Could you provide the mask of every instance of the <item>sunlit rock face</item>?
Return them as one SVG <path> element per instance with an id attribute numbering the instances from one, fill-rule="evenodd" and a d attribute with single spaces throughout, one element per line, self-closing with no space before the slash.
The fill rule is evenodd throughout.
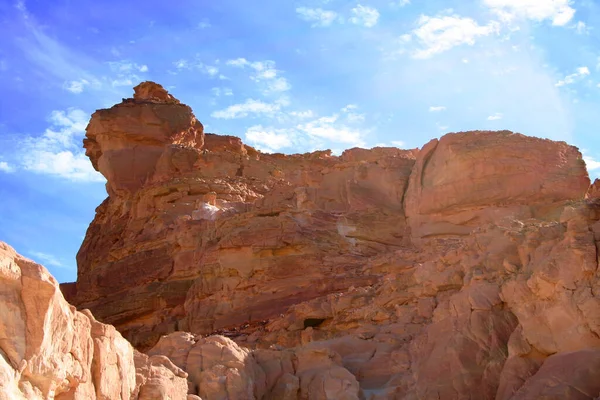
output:
<path id="1" fill-rule="evenodd" d="M 97 399 L 146 400 L 161 398 L 182 399 L 187 395 L 187 374 L 169 361 L 166 357 L 157 355 L 150 357 L 136 351 L 114 327 L 98 322 L 87 309 L 80 313 L 65 301 L 56 281 L 44 267 L 19 255 L 7 244 L 0 241 L 0 399 L 7 400 Z M 151 393 L 163 393 L 166 397 L 152 397 Z"/>
<path id="2" fill-rule="evenodd" d="M 108 193 L 116 196 L 121 195 L 127 196 L 141 188 L 149 180 L 163 173 L 171 174 L 179 172 L 178 168 L 189 169 L 197 156 L 197 150 L 203 146 L 203 125 L 196 119 L 190 107 L 182 104 L 171 96 L 160 85 L 150 82 L 145 82 L 135 87 L 134 99 L 126 99 L 121 103 L 109 109 L 98 110 L 93 115 L 87 128 L 84 143 L 86 153 L 93 165 L 108 180 L 107 187 Z M 177 160 L 172 159 L 177 152 Z"/>
<path id="3" fill-rule="evenodd" d="M 600 235 L 600 205 L 579 151 L 574 146 L 505 131 L 452 133 L 412 151 L 393 148 L 349 149 L 337 158 L 327 151 L 293 155 L 262 154 L 235 137 L 205 134 L 191 112 L 159 86 L 148 82 L 136 88 L 136 96 L 112 108 L 95 113 L 88 128 L 86 147 L 94 165 L 107 177 L 109 196 L 99 207 L 78 255 L 78 281 L 62 287 L 70 302 L 80 308 L 89 308 L 100 321 L 112 324 L 139 349 L 168 357 L 188 374 L 189 393 L 205 398 L 292 399 L 565 399 L 594 398 L 598 376 L 594 352 L 600 349 L 600 306 L 596 248 Z M 568 369 L 569 362 L 588 365 Z"/>

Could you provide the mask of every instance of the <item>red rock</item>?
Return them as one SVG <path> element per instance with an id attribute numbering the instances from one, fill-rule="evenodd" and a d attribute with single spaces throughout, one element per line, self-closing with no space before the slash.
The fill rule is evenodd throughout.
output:
<path id="1" fill-rule="evenodd" d="M 171 161 L 179 152 L 189 153 L 203 146 L 203 126 L 194 116 L 190 108 L 174 99 L 159 85 L 149 82 L 144 82 L 135 88 L 136 92 L 133 99 L 129 99 L 109 109 L 99 110 L 94 113 L 86 131 L 84 146 L 93 166 L 106 177 L 108 194 L 118 195 L 135 192 L 155 175 L 157 164 L 165 152 L 169 152 L 168 157 Z M 195 159 L 192 155 L 191 161 L 184 162 L 183 170 L 190 170 Z M 174 173 L 181 172 L 175 168 Z M 168 145 L 175 145 L 180 147 L 172 147 Z"/>
<path id="2" fill-rule="evenodd" d="M 78 282 L 64 285 L 65 296 L 79 308 L 89 308 L 99 320 L 113 325 L 140 350 L 148 350 L 151 357 L 165 356 L 188 374 L 190 394 L 209 398 L 304 399 L 464 399 L 558 398 L 575 395 L 571 387 L 582 388 L 587 398 L 595 397 L 593 352 L 600 348 L 600 310 L 597 248 L 600 241 L 600 210 L 579 150 L 566 144 L 507 132 L 466 132 L 447 135 L 417 151 L 388 148 L 346 150 L 339 158 L 327 151 L 290 155 L 260 153 L 233 136 L 204 135 L 188 107 L 171 98 L 161 87 L 146 83 L 136 89 L 134 99 L 95 114 L 88 128 L 87 154 L 108 180 L 109 196 L 98 209 L 78 255 Z M 144 153 L 133 165 L 123 166 L 134 150 Z M 589 361 L 591 369 L 557 366 Z"/>

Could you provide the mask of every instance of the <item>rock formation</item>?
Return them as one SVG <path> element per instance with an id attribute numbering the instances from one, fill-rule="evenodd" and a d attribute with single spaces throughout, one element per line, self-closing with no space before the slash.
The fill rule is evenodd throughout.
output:
<path id="1" fill-rule="evenodd" d="M 13 249 L 0 241 L 0 381 L 0 400 L 39 399 L 83 400 L 104 399 L 124 400 L 183 399 L 187 396 L 187 373 L 172 364 L 168 358 L 158 355 L 150 357 L 135 350 L 114 327 L 98 322 L 87 309 L 80 313 L 65 301 L 55 280 L 45 268 L 15 253 Z"/>
<path id="2" fill-rule="evenodd" d="M 566 144 L 507 132 L 454 132 L 414 150 L 385 148 L 346 150 L 339 158 L 326 151 L 292 155 L 262 154 L 235 137 L 206 134 L 188 107 L 178 102 L 158 85 L 146 81 L 135 89 L 135 97 L 92 116 L 84 143 L 93 165 L 106 177 L 109 196 L 99 207 L 78 255 L 78 282 L 61 285 L 67 299 L 79 308 L 89 308 L 101 322 L 113 324 L 135 347 L 153 357 L 165 356 L 188 373 L 189 392 L 205 399 L 589 399 L 600 396 L 600 290 L 597 247 L 600 242 L 600 202 L 595 184 L 592 189 L 580 151 Z"/>

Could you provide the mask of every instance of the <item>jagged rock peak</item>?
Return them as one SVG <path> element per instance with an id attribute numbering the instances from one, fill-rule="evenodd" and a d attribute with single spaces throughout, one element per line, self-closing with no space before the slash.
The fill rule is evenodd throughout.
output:
<path id="1" fill-rule="evenodd" d="M 134 88 L 134 98 L 128 99 L 110 108 L 97 110 L 92 116 L 86 130 L 86 136 L 83 141 L 86 153 L 95 169 L 102 173 L 108 181 L 107 191 L 111 194 L 125 194 L 134 192 L 150 179 L 158 179 L 165 174 L 170 176 L 185 170 L 191 170 L 199 149 L 204 146 L 204 129 L 202 123 L 197 120 L 189 106 L 182 104 L 157 83 L 145 81 Z"/>
<path id="2" fill-rule="evenodd" d="M 134 87 L 134 101 L 139 102 L 165 103 L 172 104 L 180 104 L 180 101 L 169 94 L 167 90 L 163 88 L 163 86 L 157 83 L 150 81 L 145 81 Z"/>

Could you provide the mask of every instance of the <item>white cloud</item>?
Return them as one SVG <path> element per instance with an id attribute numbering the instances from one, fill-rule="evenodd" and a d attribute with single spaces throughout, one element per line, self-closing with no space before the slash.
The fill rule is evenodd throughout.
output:
<path id="1" fill-rule="evenodd" d="M 189 68 L 189 64 L 187 60 L 183 59 L 179 59 L 181 60 L 176 61 L 173 63 L 174 65 L 177 69 L 187 69 Z"/>
<path id="2" fill-rule="evenodd" d="M 586 164 L 588 171 L 592 171 L 595 170 L 600 169 L 600 162 L 589 156 L 583 156 L 583 158 Z"/>
<path id="3" fill-rule="evenodd" d="M 226 61 L 226 64 L 229 65 L 238 67 L 242 67 L 247 65 L 250 63 L 244 58 L 236 58 L 238 59 L 234 59 Z"/>
<path id="4" fill-rule="evenodd" d="M 345 115 L 347 121 L 353 123 L 358 122 L 362 122 L 366 119 L 364 114 L 359 114 L 351 111 L 358 109 L 358 106 L 355 104 L 349 104 L 347 105 L 340 110 L 347 115 Z"/>
<path id="5" fill-rule="evenodd" d="M 311 25 L 314 27 L 320 26 L 323 27 L 331 25 L 337 17 L 337 13 L 333 11 L 325 10 L 320 8 L 316 8 L 298 7 L 296 11 L 302 19 L 311 22 L 315 22 Z"/>
<path id="6" fill-rule="evenodd" d="M 429 108 L 429 112 L 439 112 L 447 110 L 445 106 L 430 106 Z"/>
<path id="7" fill-rule="evenodd" d="M 503 114 L 501 113 L 495 113 L 495 114 L 488 116 L 487 119 L 488 121 L 492 121 L 499 120 L 503 118 Z"/>
<path id="8" fill-rule="evenodd" d="M 359 4 L 355 7 L 351 11 L 353 15 L 350 19 L 350 22 L 367 27 L 372 27 L 376 25 L 378 21 L 380 15 L 377 9 Z"/>
<path id="9" fill-rule="evenodd" d="M 84 87 L 89 85 L 89 83 L 86 79 L 82 79 L 77 81 L 72 81 L 65 83 L 65 87 L 64 88 L 69 91 L 76 94 L 82 93 L 84 89 Z"/>
<path id="10" fill-rule="evenodd" d="M 350 128 L 338 123 L 338 115 L 334 115 L 329 117 L 322 117 L 306 123 L 297 125 L 297 129 L 311 137 L 325 139 L 337 143 L 343 143 L 356 146 L 364 146 L 361 130 L 354 128 Z"/>
<path id="11" fill-rule="evenodd" d="M 132 79 L 128 78 L 125 78 L 121 79 L 115 79 L 111 81 L 111 84 L 114 88 L 115 87 L 128 86 L 126 87 L 134 86 L 134 82 Z M 139 81 L 136 76 L 136 81 Z"/>
<path id="12" fill-rule="evenodd" d="M 5 161 L 0 161 L 0 171 L 7 173 L 11 173 L 15 171 L 15 168 L 11 165 L 9 164 Z"/>
<path id="13" fill-rule="evenodd" d="M 280 105 L 276 103 L 271 104 L 263 102 L 259 100 L 247 99 L 244 103 L 232 105 L 223 110 L 216 111 L 211 114 L 211 117 L 223 119 L 233 119 L 246 117 L 251 114 L 261 114 L 272 115 L 280 110 Z"/>
<path id="14" fill-rule="evenodd" d="M 589 34 L 590 28 L 582 21 L 578 21 L 573 27 L 578 34 Z"/>
<path id="15" fill-rule="evenodd" d="M 242 68 L 248 67 L 254 70 L 254 74 L 249 78 L 257 82 L 264 82 L 263 94 L 268 94 L 287 91 L 291 89 L 291 86 L 287 80 L 283 77 L 279 76 L 280 71 L 276 69 L 276 65 L 274 61 L 268 60 L 251 62 L 244 58 L 239 58 L 226 61 L 226 65 Z"/>
<path id="16" fill-rule="evenodd" d="M 51 175 L 75 181 L 104 181 L 103 176 L 93 169 L 92 165 L 81 148 L 81 140 L 90 115 L 81 110 L 72 108 L 65 111 L 52 111 L 50 118 L 51 126 L 39 137 L 27 137 L 23 138 L 20 150 L 21 167 L 33 172 Z"/>
<path id="17" fill-rule="evenodd" d="M 412 31 L 412 37 L 417 40 L 421 48 L 412 53 L 414 58 L 424 59 L 463 44 L 474 45 L 477 38 L 481 36 L 485 36 L 498 32 L 499 24 L 495 22 L 482 26 L 472 19 L 455 15 L 451 16 L 439 16 L 435 17 L 421 16 L 418 21 L 419 27 Z M 410 38 L 404 37 L 403 41 L 408 42 Z"/>
<path id="18" fill-rule="evenodd" d="M 391 5 L 401 7 L 407 6 L 407 5 L 411 4 L 411 0 L 399 0 L 399 1 L 391 3 Z"/>
<path id="19" fill-rule="evenodd" d="M 138 75 L 138 72 L 143 73 L 148 71 L 147 65 L 140 65 L 136 63 L 125 60 L 120 60 L 122 61 L 108 62 L 109 67 L 116 76 L 110 80 L 111 87 L 132 86 L 140 82 L 144 79 Z"/>
<path id="20" fill-rule="evenodd" d="M 262 151 L 273 152 L 286 147 L 290 147 L 293 142 L 294 132 L 286 129 L 281 129 L 265 128 L 261 125 L 257 125 L 249 128 L 245 134 L 247 141 Z"/>
<path id="21" fill-rule="evenodd" d="M 211 76 L 214 76 L 218 74 L 219 72 L 218 68 L 214 66 L 211 66 L 202 64 L 198 66 L 201 71 Z"/>
<path id="22" fill-rule="evenodd" d="M 395 146 L 400 147 L 404 147 L 405 145 L 406 144 L 402 141 L 391 141 L 391 143 Z"/>
<path id="23" fill-rule="evenodd" d="M 202 73 L 214 77 L 218 75 L 219 71 L 218 67 L 213 65 L 209 65 L 199 61 L 191 62 L 185 59 L 181 59 L 174 62 L 173 61 L 173 65 L 179 70 L 188 70 L 197 69 Z M 222 79 L 226 77 L 221 78 L 220 76 L 218 77 Z"/>
<path id="24" fill-rule="evenodd" d="M 287 91 L 291 89 L 291 85 L 289 84 L 285 78 L 281 77 L 278 78 L 273 80 L 269 82 L 268 82 L 266 91 L 269 92 L 282 92 Z"/>
<path id="25" fill-rule="evenodd" d="M 347 121 L 352 122 L 363 122 L 365 119 L 365 115 L 363 114 L 352 113 L 348 113 L 346 116 Z"/>
<path id="26" fill-rule="evenodd" d="M 552 24 L 556 26 L 564 26 L 572 19 L 575 13 L 575 9 L 570 6 L 572 2 L 571 0 L 484 0 L 484 3 L 504 21 L 509 21 L 517 17 L 530 19 L 535 21 L 552 20 Z"/>
<path id="27" fill-rule="evenodd" d="M 559 87 L 571 84 L 581 79 L 586 76 L 590 75 L 590 72 L 588 67 L 584 66 L 585 67 L 581 67 L 577 68 L 575 73 L 568 75 L 563 79 L 558 81 L 554 86 Z"/>
<path id="28" fill-rule="evenodd" d="M 35 261 L 39 260 L 40 263 L 46 265 L 44 266 L 64 267 L 63 263 L 56 258 L 55 256 L 45 253 L 34 251 L 30 251 L 29 254 L 35 259 L 37 259 Z"/>
<path id="29" fill-rule="evenodd" d="M 211 90 L 215 96 L 219 97 L 220 96 L 232 96 L 233 94 L 233 92 L 231 88 L 227 88 L 213 87 Z"/>
<path id="30" fill-rule="evenodd" d="M 115 72 L 128 73 L 137 71 L 142 72 L 148 72 L 148 69 L 147 65 L 140 65 L 136 63 L 125 60 L 120 61 L 108 62 L 110 69 Z"/>
<path id="31" fill-rule="evenodd" d="M 289 115 L 295 117 L 304 119 L 308 118 L 312 118 L 314 115 L 313 111 L 312 110 L 308 110 L 306 111 L 293 111 L 289 113 Z"/>
<path id="32" fill-rule="evenodd" d="M 590 157 L 584 157 L 584 162 L 585 160 L 588 171 L 593 171 L 599 169 L 600 169 L 600 161 L 597 161 Z"/>

